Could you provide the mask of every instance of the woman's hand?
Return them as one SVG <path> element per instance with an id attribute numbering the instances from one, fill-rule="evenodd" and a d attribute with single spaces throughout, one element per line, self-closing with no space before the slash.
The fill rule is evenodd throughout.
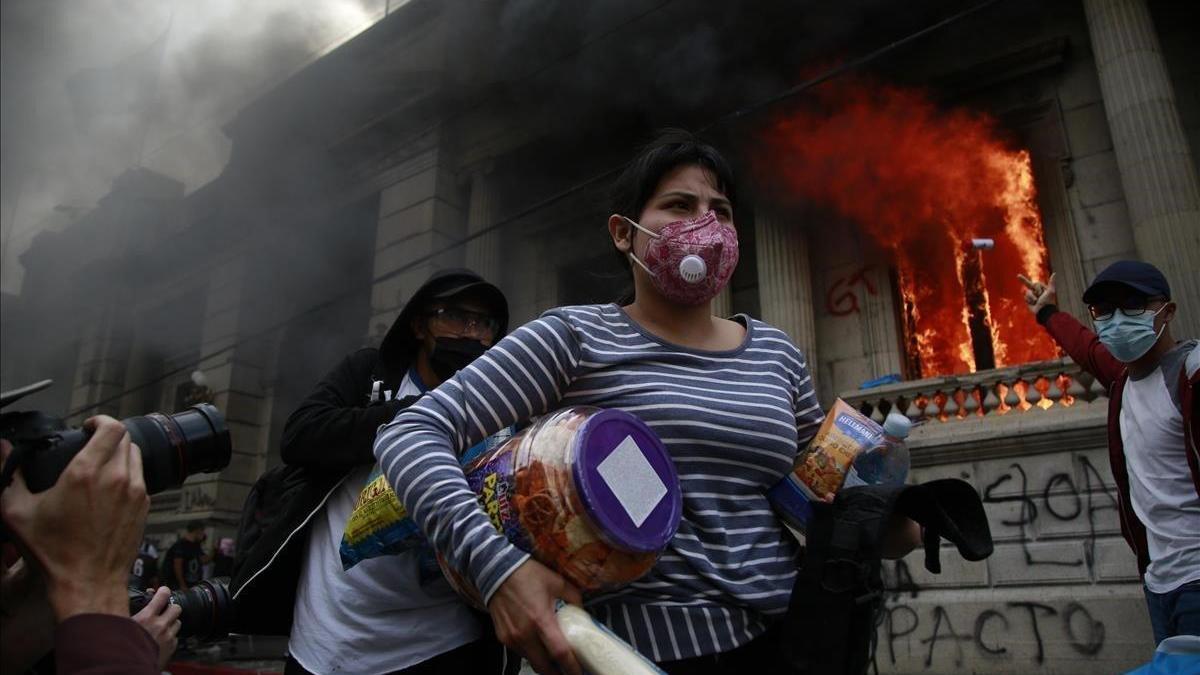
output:
<path id="1" fill-rule="evenodd" d="M 181 626 L 180 616 L 182 607 L 168 602 L 172 591 L 167 586 L 157 588 L 150 602 L 131 618 L 145 629 L 158 644 L 159 652 L 159 668 L 163 669 L 177 648 L 178 642 L 177 636 Z"/>
<path id="2" fill-rule="evenodd" d="M 494 622 L 497 636 L 502 643 L 519 651 L 536 671 L 544 675 L 554 675 L 560 672 L 572 675 L 580 675 L 582 671 L 565 637 L 560 630 L 555 613 L 555 604 L 558 598 L 577 605 L 582 604 L 581 593 L 559 575 L 536 561 L 529 559 L 515 570 L 501 585 L 489 601 L 488 608 Z"/>

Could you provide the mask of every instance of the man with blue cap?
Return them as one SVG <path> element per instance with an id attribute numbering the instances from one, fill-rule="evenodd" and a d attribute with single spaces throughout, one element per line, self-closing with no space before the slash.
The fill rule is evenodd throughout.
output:
<path id="1" fill-rule="evenodd" d="M 1098 274 L 1083 294 L 1095 331 L 1057 308 L 1053 274 L 1045 285 L 1020 276 L 1027 289 L 1025 301 L 1040 323 L 1069 356 L 1107 388 L 1109 397 L 1108 438 L 1111 469 L 1118 488 L 1121 531 L 1137 556 L 1156 644 L 1175 635 L 1200 635 L 1200 447 L 1200 397 L 1200 353 L 1196 340 L 1176 341 L 1169 330 L 1176 311 L 1167 279 L 1155 266 L 1141 261 L 1116 261 Z"/>

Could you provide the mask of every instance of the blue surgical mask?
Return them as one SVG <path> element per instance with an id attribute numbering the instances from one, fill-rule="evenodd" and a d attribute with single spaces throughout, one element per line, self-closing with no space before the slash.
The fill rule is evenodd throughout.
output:
<path id="1" fill-rule="evenodd" d="M 1147 312 L 1131 317 L 1126 315 L 1122 310 L 1117 309 L 1110 318 L 1094 321 L 1099 339 L 1115 358 L 1124 363 L 1130 363 L 1140 358 L 1148 352 L 1158 340 L 1166 326 L 1164 325 L 1158 332 L 1154 331 L 1154 319 L 1165 306 L 1154 312 Z"/>

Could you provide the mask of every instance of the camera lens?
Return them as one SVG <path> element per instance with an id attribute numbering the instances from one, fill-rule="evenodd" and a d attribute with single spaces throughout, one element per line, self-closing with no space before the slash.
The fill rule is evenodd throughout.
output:
<path id="1" fill-rule="evenodd" d="M 226 636 L 233 621 L 233 604 L 229 595 L 229 577 L 219 577 L 201 581 L 186 591 L 173 591 L 169 602 L 181 607 L 179 638 L 193 637 L 203 641 L 217 640 Z M 153 596 L 152 592 L 129 588 L 130 615 L 135 614 L 147 605 Z"/>
<path id="2" fill-rule="evenodd" d="M 141 448 L 143 460 L 143 472 L 148 493 L 153 494 L 179 486 L 190 474 L 217 471 L 228 465 L 232 450 L 230 436 L 223 417 L 217 408 L 209 404 L 201 404 L 170 416 L 157 413 L 123 419 L 133 441 Z"/>
<path id="3" fill-rule="evenodd" d="M 172 593 L 171 602 L 180 606 L 182 610 L 180 618 L 181 626 L 179 634 L 180 638 L 195 637 L 201 640 L 219 639 L 227 635 L 232 621 L 232 605 L 228 588 L 229 577 L 218 577 L 201 581 L 187 591 L 177 591 Z"/>

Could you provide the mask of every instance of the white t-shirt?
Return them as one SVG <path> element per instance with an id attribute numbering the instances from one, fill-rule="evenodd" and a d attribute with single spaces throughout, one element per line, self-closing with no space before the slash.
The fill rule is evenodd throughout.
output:
<path id="1" fill-rule="evenodd" d="M 288 646 L 290 655 L 309 671 L 321 675 L 335 672 L 374 675 L 406 668 L 480 638 L 483 628 L 443 578 L 421 585 L 418 572 L 418 551 L 367 559 L 344 572 L 338 551 L 348 518 L 372 468 L 369 464 L 353 470 L 331 494 L 324 508 L 313 518 L 294 606 L 294 620 Z M 407 375 L 395 397 L 419 395 L 420 391 Z"/>
<path id="2" fill-rule="evenodd" d="M 1145 576 L 1145 586 L 1154 593 L 1169 592 L 1188 582 L 1200 579 L 1200 501 L 1187 460 L 1182 415 L 1170 388 L 1179 389 L 1178 369 L 1173 369 L 1174 376 L 1167 383 L 1162 366 L 1141 379 L 1129 379 L 1124 389 L 1120 417 L 1120 427 L 1129 476 L 1131 504 L 1136 515 L 1146 529 L 1150 561 Z M 1200 346 L 1191 350 L 1184 365 L 1190 377 L 1200 366 Z"/>

